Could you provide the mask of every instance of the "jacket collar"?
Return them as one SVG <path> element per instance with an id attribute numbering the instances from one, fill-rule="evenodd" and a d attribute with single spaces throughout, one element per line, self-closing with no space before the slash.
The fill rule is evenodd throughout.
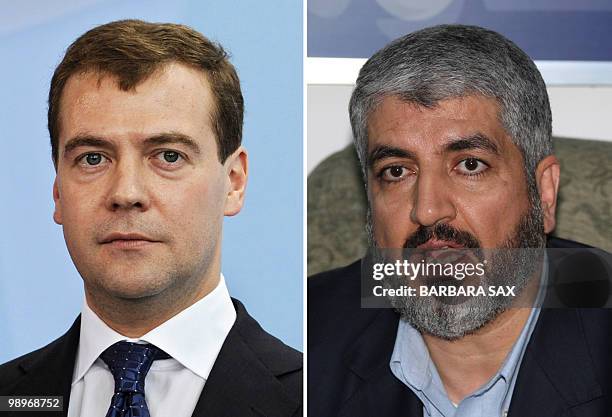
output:
<path id="1" fill-rule="evenodd" d="M 580 415 L 575 408 L 580 405 L 588 403 L 604 395 L 595 373 L 595 366 L 587 344 L 582 324 L 581 310 L 573 309 L 546 309 L 542 312 L 528 346 L 520 368 L 508 416 L 536 416 L 540 417 L 555 416 L 572 407 L 574 415 Z"/>
<path id="2" fill-rule="evenodd" d="M 70 395 L 72 378 L 79 338 L 80 328 L 80 314 L 66 334 L 39 351 L 39 355 L 27 355 L 18 366 L 26 375 L 12 391 L 31 395 L 63 396 L 63 416 L 67 415 L 68 406 Z"/>
<path id="3" fill-rule="evenodd" d="M 389 363 L 393 350 L 399 319 L 397 314 L 392 309 L 363 309 L 361 315 L 368 322 L 352 347 L 345 356 L 345 364 L 360 380 L 359 385 L 352 388 L 353 392 L 347 392 L 344 397 L 348 400 L 343 404 L 339 415 L 348 417 L 382 415 L 391 417 L 396 416 L 422 416 L 423 410 L 422 404 L 409 388 L 399 381 L 390 371 Z"/>
<path id="4" fill-rule="evenodd" d="M 564 249 L 586 248 L 581 244 L 551 237 L 548 241 L 549 255 L 549 291 L 537 323 L 529 343 L 518 374 L 509 412 L 510 417 L 517 416 L 521 417 L 532 415 L 540 417 L 559 415 L 563 411 L 571 408 L 573 415 L 579 416 L 583 415 L 580 410 L 588 408 L 585 415 L 596 415 L 593 407 L 601 407 L 604 401 L 593 401 L 604 395 L 595 369 L 608 366 L 610 362 L 609 355 L 610 339 L 608 334 L 611 323 L 608 309 L 595 309 L 555 308 L 550 306 L 560 306 L 554 301 L 556 296 L 553 286 L 557 279 L 555 275 L 558 271 L 558 257 Z M 576 277 L 577 280 L 591 277 Z M 584 408 L 583 404 L 591 404 Z"/>
<path id="5" fill-rule="evenodd" d="M 280 352 L 277 347 L 280 342 L 265 332 L 259 325 L 246 311 L 243 305 L 238 301 L 233 299 L 237 314 L 236 322 L 230 331 L 219 354 L 193 413 L 194 417 L 213 416 L 257 416 L 276 417 L 294 415 L 300 406 L 301 398 L 294 398 L 279 381 L 279 377 L 300 370 L 303 364 L 292 354 Z"/>

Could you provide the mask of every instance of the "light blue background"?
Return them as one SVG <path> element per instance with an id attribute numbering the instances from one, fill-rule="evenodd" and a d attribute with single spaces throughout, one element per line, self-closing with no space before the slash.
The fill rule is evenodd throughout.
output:
<path id="1" fill-rule="evenodd" d="M 150 21 L 167 21 L 187 24 L 220 43 L 230 52 L 241 79 L 246 110 L 243 142 L 250 153 L 250 174 L 245 208 L 238 216 L 225 219 L 223 269 L 231 294 L 243 301 L 251 314 L 269 331 L 293 347 L 302 348 L 302 1 L 233 1 L 225 0 L 187 1 L 52 0 L 20 2 L 0 2 L 0 140 L 3 148 L 0 172 L 0 363 L 45 345 L 65 332 L 79 313 L 83 298 L 82 281 L 68 255 L 60 227 L 52 222 L 52 184 L 54 176 L 46 120 L 48 86 L 52 73 L 68 45 L 81 34 L 96 25 L 123 18 L 138 18 Z"/>

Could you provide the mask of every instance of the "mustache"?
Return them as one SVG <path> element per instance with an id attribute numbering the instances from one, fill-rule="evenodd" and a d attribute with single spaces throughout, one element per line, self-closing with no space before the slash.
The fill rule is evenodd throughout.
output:
<path id="1" fill-rule="evenodd" d="M 403 248 L 415 248 L 420 245 L 424 244 L 430 240 L 434 239 L 452 242 L 467 248 L 480 248 L 481 245 L 478 239 L 472 234 L 466 231 L 462 231 L 451 226 L 445 223 L 441 223 L 433 226 L 421 226 L 412 234 L 408 237 L 404 244 Z"/>

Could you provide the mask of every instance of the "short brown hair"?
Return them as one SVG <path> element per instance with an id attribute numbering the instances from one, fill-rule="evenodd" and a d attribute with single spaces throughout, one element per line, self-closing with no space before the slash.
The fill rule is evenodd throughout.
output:
<path id="1" fill-rule="evenodd" d="M 51 142 L 53 163 L 57 165 L 60 127 L 59 119 L 62 94 L 67 81 L 73 75 L 90 71 L 105 75 L 111 75 L 117 78 L 119 88 L 124 91 L 131 90 L 166 64 L 177 62 L 202 70 L 207 76 L 215 102 L 215 107 L 212 112 L 212 122 L 217 141 L 219 161 L 223 162 L 241 144 L 244 105 L 238 77 L 235 69 L 228 59 L 228 55 L 220 45 L 211 41 L 198 32 L 184 25 L 165 23 L 151 23 L 138 20 L 121 20 L 95 27 L 81 36 L 69 46 L 63 59 L 54 72 L 49 93 L 48 126 Z"/>

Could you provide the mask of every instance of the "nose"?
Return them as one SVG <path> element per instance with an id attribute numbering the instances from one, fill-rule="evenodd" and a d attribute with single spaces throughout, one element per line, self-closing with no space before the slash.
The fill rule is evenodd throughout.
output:
<path id="1" fill-rule="evenodd" d="M 133 209 L 141 211 L 145 211 L 149 208 L 150 202 L 150 198 L 148 194 L 146 183 L 145 173 L 137 160 L 126 160 L 119 160 L 112 175 L 106 202 L 107 209 L 112 211 Z"/>
<path id="2" fill-rule="evenodd" d="M 411 219 L 413 223 L 425 226 L 432 226 L 438 223 L 442 223 L 449 222 L 456 217 L 456 209 L 452 199 L 452 190 L 449 189 L 444 179 L 434 175 L 433 173 L 427 173 L 421 172 L 418 177 L 415 191 L 413 205 L 411 212 Z"/>

